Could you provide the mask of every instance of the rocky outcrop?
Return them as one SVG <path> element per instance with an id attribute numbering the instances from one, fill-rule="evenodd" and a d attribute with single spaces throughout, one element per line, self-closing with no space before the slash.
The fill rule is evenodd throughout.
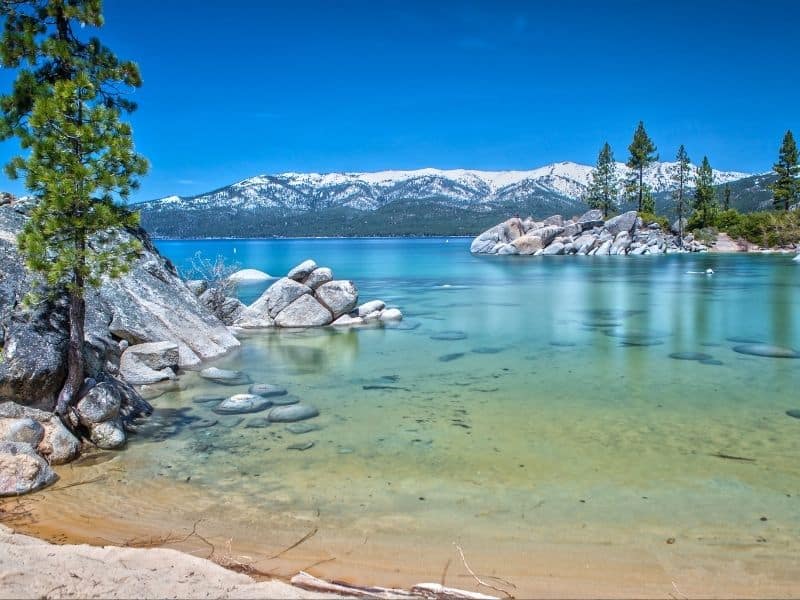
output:
<path id="1" fill-rule="evenodd" d="M 104 279 L 100 287 L 87 292 L 85 351 L 87 358 L 87 376 L 95 378 L 102 373 L 118 374 L 123 349 L 119 342 L 123 340 L 131 346 L 152 342 L 168 342 L 178 345 L 178 367 L 195 367 L 203 360 L 215 358 L 238 346 L 238 342 L 228 329 L 200 303 L 193 290 L 182 281 L 173 265 L 159 254 L 143 230 L 117 231 L 114 235 L 124 239 L 139 238 L 143 249 L 127 274 L 116 280 Z M 26 268 L 16 248 L 16 236 L 26 222 L 30 204 L 24 200 L 0 207 L 0 373 L 0 401 L 10 401 L 51 411 L 66 374 L 65 361 L 68 332 L 67 307 L 64 298 L 56 298 L 28 309 L 22 302 L 37 286 L 37 280 Z"/>
<path id="2" fill-rule="evenodd" d="M 529 218 L 524 220 L 515 217 L 493 227 L 476 237 L 470 247 L 472 253 L 477 254 L 553 256 L 558 255 L 633 255 L 660 254 L 689 251 L 694 252 L 706 251 L 708 247 L 695 241 L 690 234 L 682 240 L 670 231 L 664 231 L 657 223 L 645 224 L 636 211 L 630 211 L 604 221 L 600 210 L 591 210 L 578 217 L 566 220 L 560 215 L 555 215 L 539 222 Z"/>
<path id="3" fill-rule="evenodd" d="M 379 323 L 402 320 L 402 314 L 397 308 L 385 309 L 384 301 L 376 300 L 358 306 L 359 294 L 356 285 L 351 281 L 334 279 L 331 269 L 319 266 L 312 260 L 306 260 L 289 271 L 286 277 L 280 279 L 269 288 L 253 303 L 244 309 L 233 324 L 239 328 L 263 328 L 276 327 L 295 328 L 327 326 L 356 326 L 371 322 Z"/>

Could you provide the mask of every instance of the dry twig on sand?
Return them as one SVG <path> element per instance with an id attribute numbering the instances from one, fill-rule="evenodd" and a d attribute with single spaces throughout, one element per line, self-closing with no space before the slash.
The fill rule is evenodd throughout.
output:
<path id="1" fill-rule="evenodd" d="M 479 585 L 494 590 L 503 594 L 508 598 L 514 598 L 510 593 L 503 589 L 492 585 L 486 582 L 479 578 L 475 572 L 471 569 L 466 560 L 462 549 L 459 545 L 454 542 L 453 543 L 458 551 L 462 561 L 466 569 Z"/>

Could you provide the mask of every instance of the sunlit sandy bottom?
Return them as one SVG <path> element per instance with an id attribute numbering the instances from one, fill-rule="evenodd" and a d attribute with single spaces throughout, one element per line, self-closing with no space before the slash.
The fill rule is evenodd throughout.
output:
<path id="1" fill-rule="evenodd" d="M 793 272 L 776 261 L 666 258 L 661 262 L 471 262 L 450 271 L 443 262 L 437 279 L 365 280 L 364 297 L 384 297 L 408 313 L 405 330 L 328 331 L 254 335 L 218 366 L 244 370 L 254 381 L 279 384 L 321 411 L 313 431 L 294 435 L 281 423 L 262 428 L 247 427 L 263 415 L 218 416 L 211 405 L 191 402 L 196 394 L 231 394 L 247 388 L 214 386 L 189 373 L 181 377 L 181 388 L 155 399 L 156 415 L 124 452 L 59 468 L 61 480 L 53 489 L 11 503 L 31 511 L 18 525 L 24 531 L 59 541 L 124 544 L 163 543 L 228 563 L 242 563 L 264 572 L 290 576 L 302 568 L 319 576 L 403 588 L 425 580 L 502 595 L 478 585 L 463 563 L 457 545 L 478 578 L 517 597 L 800 597 L 800 421 L 785 414 L 798 404 L 800 360 L 747 356 L 733 350 L 741 338 L 800 348 L 800 297 Z M 714 279 L 689 279 L 686 271 L 715 269 Z M 687 352 L 711 356 L 711 361 L 684 360 Z M 288 449 L 299 442 L 315 442 L 305 451 Z"/>

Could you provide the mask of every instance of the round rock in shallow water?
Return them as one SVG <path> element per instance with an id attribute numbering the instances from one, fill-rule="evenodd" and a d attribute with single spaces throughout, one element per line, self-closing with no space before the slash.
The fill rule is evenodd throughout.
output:
<path id="1" fill-rule="evenodd" d="M 223 396 L 208 394 L 201 394 L 193 397 L 192 402 L 200 404 L 216 402 L 222 402 L 226 398 Z"/>
<path id="2" fill-rule="evenodd" d="M 473 353 L 482 354 L 496 354 L 504 351 L 504 348 L 498 347 L 478 347 L 471 350 Z"/>
<path id="3" fill-rule="evenodd" d="M 430 336 L 430 339 L 440 341 L 456 341 L 463 340 L 467 338 L 467 334 L 462 331 L 444 331 L 437 333 Z"/>
<path id="4" fill-rule="evenodd" d="M 669 354 L 670 358 L 678 360 L 701 361 L 706 361 L 714 359 L 712 356 L 704 353 L 694 352 L 674 352 Z"/>
<path id="5" fill-rule="evenodd" d="M 733 350 L 738 353 L 763 357 L 780 358 L 789 358 L 796 359 L 800 358 L 800 353 L 790 348 L 788 348 L 759 343 L 754 343 L 750 344 L 743 344 L 735 346 Z"/>
<path id="6" fill-rule="evenodd" d="M 236 394 L 226 399 L 212 410 L 218 414 L 241 414 L 258 412 L 270 407 L 272 404 L 270 400 L 253 394 Z"/>
<path id="7" fill-rule="evenodd" d="M 273 406 L 285 406 L 292 405 L 296 404 L 300 402 L 300 397 L 293 395 L 284 395 L 270 398 Z"/>
<path id="8" fill-rule="evenodd" d="M 251 385 L 248 391 L 252 394 L 267 398 L 286 395 L 287 391 L 285 388 L 271 384 L 260 383 Z"/>
<path id="9" fill-rule="evenodd" d="M 291 423 L 285 428 L 290 432 L 294 434 L 302 434 L 307 433 L 318 430 L 317 426 L 310 423 Z"/>
<path id="10" fill-rule="evenodd" d="M 269 420 L 273 422 L 294 422 L 309 419 L 319 415 L 319 411 L 313 406 L 302 404 L 296 404 L 288 406 L 278 406 L 272 409 L 268 416 Z"/>
<path id="11" fill-rule="evenodd" d="M 241 385 L 251 383 L 250 379 L 247 375 L 240 371 L 236 371 L 221 369 L 215 367 L 212 367 L 201 370 L 199 374 L 203 378 L 224 385 Z"/>
<path id="12" fill-rule="evenodd" d="M 708 358 L 710 359 L 700 360 L 700 364 L 715 366 L 719 366 L 724 365 L 723 361 L 717 360 L 718 359 Z"/>
<path id="13" fill-rule="evenodd" d="M 267 417 L 259 417 L 250 420 L 246 423 L 245 428 L 264 428 L 268 427 L 272 424 Z"/>
<path id="14" fill-rule="evenodd" d="M 789 409 L 791 410 L 787 410 L 785 414 L 791 417 L 798 419 L 800 419 L 800 409 Z"/>

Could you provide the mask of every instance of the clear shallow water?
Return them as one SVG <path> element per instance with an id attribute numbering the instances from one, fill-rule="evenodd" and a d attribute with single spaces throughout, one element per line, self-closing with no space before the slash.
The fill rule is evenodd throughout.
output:
<path id="1" fill-rule="evenodd" d="M 800 348 L 800 268 L 786 256 L 703 255 L 651 257 L 472 257 L 465 239 L 381 240 L 160 241 L 159 248 L 179 266 L 198 249 L 279 275 L 309 256 L 358 284 L 362 300 L 382 298 L 408 315 L 399 329 L 284 331 L 248 335 L 241 349 L 216 364 L 245 371 L 257 382 L 277 383 L 320 409 L 315 431 L 294 435 L 283 425 L 247 428 L 262 415 L 217 416 L 210 405 L 191 403 L 195 394 L 245 391 L 209 384 L 190 372 L 182 377 L 182 390 L 155 399 L 157 424 L 107 464 L 64 468 L 65 482 L 102 474 L 113 480 L 42 496 L 41 511 L 80 499 L 88 516 L 112 531 L 130 531 L 132 519 L 143 529 L 185 527 L 201 518 L 206 536 L 232 540 L 262 568 L 300 569 L 321 560 L 314 573 L 382 584 L 438 580 L 446 560 L 460 563 L 451 543 L 462 544 L 474 568 L 515 582 L 518 595 L 541 594 L 543 578 L 564 576 L 566 584 L 547 589 L 578 594 L 585 579 L 586 595 L 621 592 L 633 572 L 632 594 L 648 589 L 666 596 L 678 580 L 681 593 L 721 590 L 748 595 L 796 594 L 800 588 L 800 422 L 784 412 L 799 407 L 800 360 L 755 357 L 734 352 L 733 347 L 747 340 Z M 313 527 L 320 529 L 307 543 L 278 559 L 268 559 Z M 669 358 L 676 351 L 709 354 L 706 362 Z M 471 580 L 454 565 L 451 584 L 470 588 Z M 305 440 L 315 444 L 305 452 L 286 448 Z M 213 427 L 194 428 L 200 418 L 219 421 Z M 261 288 L 242 289 L 244 300 L 254 299 Z"/>

